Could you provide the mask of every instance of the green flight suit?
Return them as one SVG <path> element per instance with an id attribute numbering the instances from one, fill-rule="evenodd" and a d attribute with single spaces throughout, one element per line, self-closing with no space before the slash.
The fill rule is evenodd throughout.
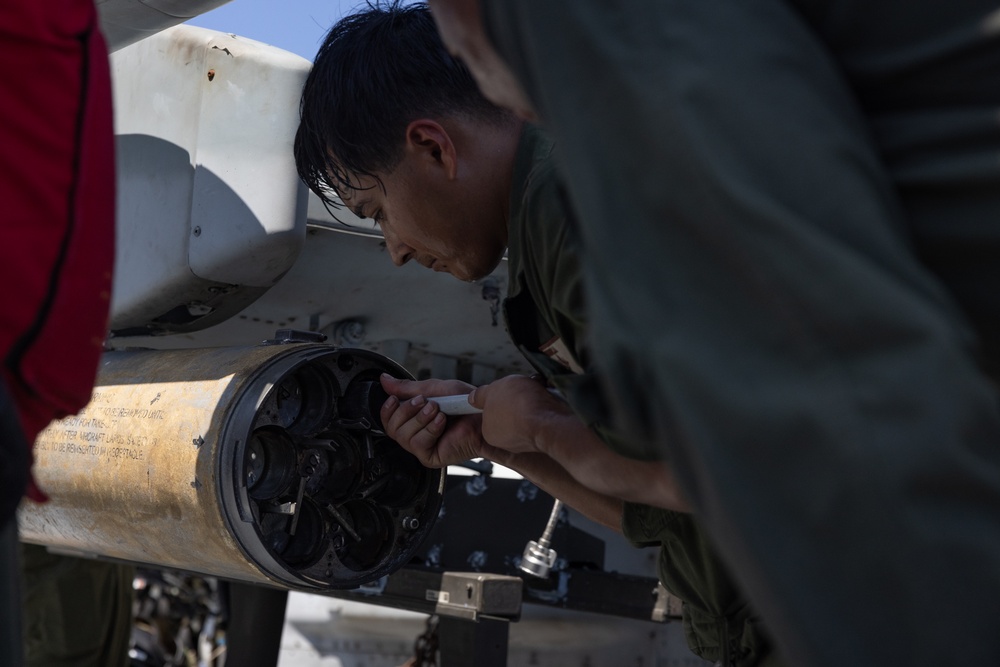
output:
<path id="1" fill-rule="evenodd" d="M 560 146 L 561 174 L 578 217 L 593 363 L 611 400 L 616 429 L 656 444 L 671 462 L 701 521 L 790 663 L 803 666 L 1000 665 L 1000 398 L 987 373 L 1000 367 L 1000 9 L 995 0 L 767 0 L 707 2 L 703 0 L 482 0 L 486 28 Z"/>
<path id="2" fill-rule="evenodd" d="M 130 565 L 51 553 L 43 546 L 22 543 L 21 552 L 24 580 L 24 623 L 26 667 L 127 667 L 129 663 L 129 645 L 131 637 L 134 567 Z"/>
<path id="3" fill-rule="evenodd" d="M 509 292 L 504 304 L 504 315 L 511 339 L 528 361 L 567 397 L 577 414 L 617 452 L 633 458 L 651 459 L 655 452 L 641 443 L 621 439 L 601 424 L 602 398 L 590 366 L 578 238 L 556 173 L 551 140 L 538 129 L 526 124 L 519 146 L 512 178 L 508 240 Z M 691 515 L 626 502 L 622 523 L 623 534 L 637 546 L 661 546 L 659 569 L 661 582 L 684 602 L 684 629 L 691 650 L 705 659 L 742 667 L 781 664 L 751 609 Z"/>

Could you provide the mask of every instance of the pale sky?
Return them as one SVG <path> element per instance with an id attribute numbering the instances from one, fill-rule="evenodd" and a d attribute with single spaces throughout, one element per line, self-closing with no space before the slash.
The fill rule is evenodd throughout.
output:
<path id="1" fill-rule="evenodd" d="M 366 0 L 233 0 L 219 8 L 188 21 L 192 25 L 232 33 L 282 48 L 312 60 L 329 28 L 340 18 L 355 9 L 367 5 Z"/>

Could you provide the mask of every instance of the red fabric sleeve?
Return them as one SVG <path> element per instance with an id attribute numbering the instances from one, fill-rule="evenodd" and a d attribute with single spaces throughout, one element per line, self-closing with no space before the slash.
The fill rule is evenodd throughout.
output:
<path id="1" fill-rule="evenodd" d="M 107 325 L 114 252 L 114 151 L 108 51 L 98 28 L 94 0 L 6 0 L 0 7 L 0 62 L 6 63 L 0 84 L 0 283 L 6 286 L 9 295 L 0 311 L 0 349 L 5 357 L 2 372 L 18 408 L 23 429 L 29 442 L 53 419 L 79 411 L 89 400 Z"/>

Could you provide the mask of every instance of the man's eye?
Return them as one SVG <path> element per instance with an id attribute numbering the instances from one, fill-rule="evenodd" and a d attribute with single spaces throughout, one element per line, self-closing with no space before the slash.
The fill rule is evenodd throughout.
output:
<path id="1" fill-rule="evenodd" d="M 381 225 L 384 220 L 384 215 L 381 209 L 379 209 L 370 217 L 376 224 Z"/>

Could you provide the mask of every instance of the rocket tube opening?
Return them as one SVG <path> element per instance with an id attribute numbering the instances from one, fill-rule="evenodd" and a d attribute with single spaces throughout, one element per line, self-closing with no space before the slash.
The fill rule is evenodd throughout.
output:
<path id="1" fill-rule="evenodd" d="M 227 443 L 239 463 L 221 488 L 229 508 L 229 523 L 247 557 L 269 577 L 297 588 L 353 588 L 390 573 L 408 563 L 435 522 L 441 502 L 444 472 L 423 468 L 416 459 L 383 434 L 374 417 L 381 406 L 378 377 L 383 373 L 408 378 L 406 371 L 387 358 L 371 352 L 308 344 L 289 346 L 289 353 L 268 367 L 262 367 L 248 386 L 242 408 L 233 411 Z"/>
<path id="2" fill-rule="evenodd" d="M 244 457 L 245 477 L 248 495 L 255 500 L 264 501 L 274 499 L 287 492 L 295 480 L 297 457 L 295 446 L 290 438 L 282 430 L 272 427 L 265 427 L 255 430 L 248 441 Z"/>
<path id="3" fill-rule="evenodd" d="M 304 365 L 281 380 L 273 389 L 274 409 L 278 424 L 293 434 L 301 435 L 316 431 L 327 425 L 335 416 L 335 383 L 329 370 L 321 366 L 313 365 Z"/>

